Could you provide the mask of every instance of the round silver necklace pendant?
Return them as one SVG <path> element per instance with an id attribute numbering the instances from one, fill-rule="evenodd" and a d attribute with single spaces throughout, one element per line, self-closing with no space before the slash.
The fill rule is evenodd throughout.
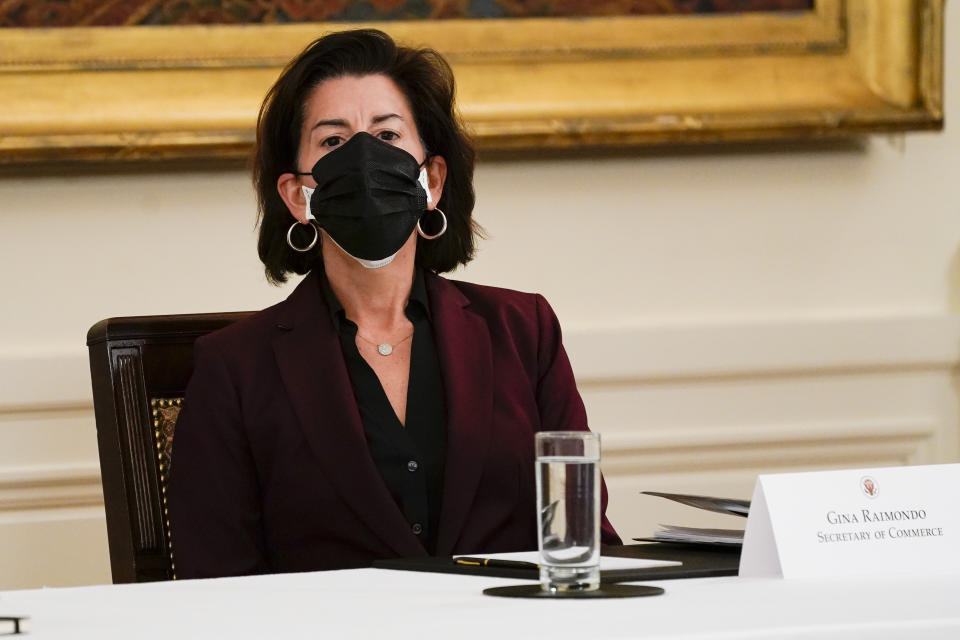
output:
<path id="1" fill-rule="evenodd" d="M 390 344 L 385 343 L 378 345 L 377 350 L 381 356 L 387 356 L 391 355 L 393 351 L 393 347 Z"/>

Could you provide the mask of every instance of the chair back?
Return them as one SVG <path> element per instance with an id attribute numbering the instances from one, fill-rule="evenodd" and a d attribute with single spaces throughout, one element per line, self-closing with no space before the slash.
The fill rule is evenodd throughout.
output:
<path id="1" fill-rule="evenodd" d="M 194 340 L 247 316 L 251 312 L 130 317 L 106 319 L 94 325 L 87 334 L 112 577 L 114 584 L 176 579 L 166 504 L 166 487 L 171 458 L 174 429 L 186 387 L 192 373 Z"/>

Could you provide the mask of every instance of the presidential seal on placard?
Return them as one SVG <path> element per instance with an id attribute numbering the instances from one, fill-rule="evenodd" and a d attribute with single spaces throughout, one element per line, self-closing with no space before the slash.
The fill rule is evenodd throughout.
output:
<path id="1" fill-rule="evenodd" d="M 875 480 L 869 476 L 864 476 L 860 481 L 860 485 L 863 492 L 867 497 L 874 498 L 879 494 L 879 488 Z"/>

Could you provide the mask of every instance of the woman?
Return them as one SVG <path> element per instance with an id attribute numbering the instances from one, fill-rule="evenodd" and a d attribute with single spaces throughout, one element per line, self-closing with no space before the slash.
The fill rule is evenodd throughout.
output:
<path id="1" fill-rule="evenodd" d="M 453 74 L 436 52 L 399 47 L 382 31 L 364 30 L 331 34 L 316 41 L 287 67 L 265 99 L 259 118 L 254 177 L 261 216 L 259 253 L 270 281 L 283 282 L 289 273 L 308 274 L 287 300 L 196 342 L 195 368 L 175 435 L 170 501 L 177 575 L 185 578 L 369 566 L 377 558 L 536 549 L 533 433 L 541 428 L 586 429 L 586 416 L 560 337 L 559 323 L 542 296 L 445 280 L 437 276 L 471 260 L 477 228 L 472 220 L 474 151 L 455 115 Z M 604 517 L 603 543 L 620 543 Z"/>

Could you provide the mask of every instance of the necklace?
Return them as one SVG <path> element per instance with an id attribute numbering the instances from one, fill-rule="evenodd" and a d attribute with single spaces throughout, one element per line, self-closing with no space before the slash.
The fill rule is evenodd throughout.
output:
<path id="1" fill-rule="evenodd" d="M 390 356 L 393 352 L 395 347 L 409 339 L 414 335 L 412 333 L 403 338 L 393 345 L 385 342 L 383 343 L 378 343 L 370 340 L 357 332 L 357 337 L 372 345 L 376 346 L 378 353 L 382 356 Z"/>

